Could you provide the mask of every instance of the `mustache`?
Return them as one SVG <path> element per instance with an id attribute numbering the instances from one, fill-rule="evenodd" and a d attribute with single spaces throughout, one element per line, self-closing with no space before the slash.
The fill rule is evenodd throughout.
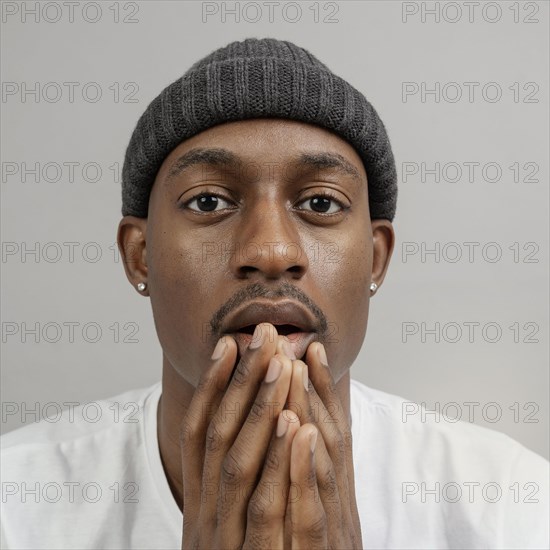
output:
<path id="1" fill-rule="evenodd" d="M 260 283 L 254 283 L 240 289 L 224 304 L 214 313 L 210 322 L 211 334 L 218 340 L 221 336 L 221 327 L 224 319 L 230 312 L 239 307 L 242 303 L 250 301 L 256 298 L 276 299 L 277 298 L 291 298 L 299 302 L 309 309 L 319 322 L 320 338 L 322 339 L 326 336 L 328 329 L 328 323 L 326 317 L 320 308 L 302 291 L 298 288 L 285 281 L 275 289 L 266 286 Z"/>

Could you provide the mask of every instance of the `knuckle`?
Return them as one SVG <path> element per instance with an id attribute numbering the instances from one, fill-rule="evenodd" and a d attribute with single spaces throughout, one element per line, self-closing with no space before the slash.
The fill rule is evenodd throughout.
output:
<path id="1" fill-rule="evenodd" d="M 206 448 L 209 452 L 216 452 L 220 450 L 222 446 L 223 441 L 223 437 L 217 425 L 216 421 L 212 421 L 208 427 L 206 435 L 206 440 L 205 444 Z"/>
<path id="2" fill-rule="evenodd" d="M 315 470 L 309 470 L 307 474 L 305 480 L 306 487 L 311 490 L 314 490 L 317 484 L 317 476 Z"/>
<path id="3" fill-rule="evenodd" d="M 197 434 L 198 430 L 196 426 L 186 421 L 181 424 L 179 434 L 180 444 L 183 454 L 188 450 L 190 446 L 197 438 Z"/>
<path id="4" fill-rule="evenodd" d="M 204 393 L 208 393 L 214 385 L 213 375 L 207 370 L 200 378 L 198 382 L 196 391 L 199 395 Z"/>
<path id="5" fill-rule="evenodd" d="M 263 525 L 268 522 L 267 513 L 266 515 L 267 509 L 266 503 L 260 495 L 256 494 L 249 502 L 247 516 L 249 522 L 255 525 Z"/>
<path id="6" fill-rule="evenodd" d="M 351 430 L 347 429 L 345 429 L 342 434 L 342 437 L 344 444 L 345 451 L 348 452 L 352 450 L 352 434 Z"/>
<path id="7" fill-rule="evenodd" d="M 270 535 L 262 532 L 255 530 L 251 532 L 247 532 L 246 537 L 242 550 L 255 550 L 264 548 L 268 549 L 276 547 L 275 546 Z"/>
<path id="8" fill-rule="evenodd" d="M 335 486 L 337 482 L 335 472 L 332 467 L 328 467 L 325 471 L 319 482 L 322 488 L 326 488 L 327 489 Z"/>
<path id="9" fill-rule="evenodd" d="M 242 357 L 233 375 L 233 384 L 238 387 L 244 386 L 250 380 L 251 366 L 249 358 Z"/>
<path id="10" fill-rule="evenodd" d="M 338 461 L 341 461 L 345 455 L 347 449 L 345 441 L 343 434 L 338 431 L 336 431 L 333 441 L 332 445 Z"/>
<path id="11" fill-rule="evenodd" d="M 307 514 L 306 518 L 301 517 L 299 521 L 291 518 L 292 530 L 296 533 L 301 533 L 303 537 L 308 540 L 308 546 L 315 547 L 321 547 L 325 541 L 327 532 L 327 518 L 324 511 L 320 511 L 319 513 L 313 514 Z"/>
<path id="12" fill-rule="evenodd" d="M 342 458 L 345 456 L 347 449 L 346 443 L 344 437 L 340 434 L 339 434 L 336 441 L 336 447 L 338 455 Z"/>
<path id="13" fill-rule="evenodd" d="M 352 448 L 351 433 L 347 432 L 341 432 L 338 430 L 334 430 L 330 438 L 327 442 L 327 448 L 332 459 L 338 464 L 340 464 L 345 461 L 346 456 L 351 452 Z"/>
<path id="14" fill-rule="evenodd" d="M 331 468 L 330 470 L 326 472 L 322 479 L 319 483 L 320 489 L 326 494 L 325 498 L 327 502 L 335 503 L 338 502 L 338 483 L 334 469 Z"/>
<path id="15" fill-rule="evenodd" d="M 312 547 L 316 547 L 323 543 L 326 537 L 327 529 L 327 522 L 326 515 L 323 513 L 316 518 L 311 520 L 306 526 L 307 532 L 307 536 L 310 542 Z"/>
<path id="16" fill-rule="evenodd" d="M 236 458 L 232 452 L 228 452 L 224 458 L 221 466 L 222 474 L 223 478 L 226 483 L 235 483 L 244 480 L 246 476 L 246 469 L 243 465 L 240 460 Z"/>
<path id="17" fill-rule="evenodd" d="M 278 455 L 272 450 L 267 453 L 264 465 L 264 470 L 270 473 L 278 473 L 280 466 L 280 460 Z"/>
<path id="18" fill-rule="evenodd" d="M 248 421 L 253 424 L 256 424 L 260 422 L 264 416 L 266 411 L 266 403 L 262 401 L 255 401 L 252 405 L 249 412 Z"/>

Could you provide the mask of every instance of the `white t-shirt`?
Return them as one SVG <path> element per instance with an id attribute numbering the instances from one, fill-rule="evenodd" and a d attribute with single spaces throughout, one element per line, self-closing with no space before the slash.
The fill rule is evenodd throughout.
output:
<path id="1" fill-rule="evenodd" d="M 411 414 L 412 406 L 400 398 L 367 387 L 352 380 L 351 407 L 357 504 L 361 520 L 364 547 L 380 549 L 513 548 L 548 548 L 548 462 L 505 435 L 464 422 L 451 422 L 431 415 Z M 47 549 L 180 549 L 183 517 L 172 495 L 162 467 L 157 440 L 156 410 L 161 392 L 160 382 L 149 388 L 130 391 L 111 399 L 68 409 L 62 415 L 15 430 L 2 437 L 2 548 Z"/>

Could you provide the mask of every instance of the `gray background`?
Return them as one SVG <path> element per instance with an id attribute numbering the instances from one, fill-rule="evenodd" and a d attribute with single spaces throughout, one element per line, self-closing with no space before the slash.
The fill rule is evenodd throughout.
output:
<path id="1" fill-rule="evenodd" d="M 46 403 L 87 402 L 153 383 L 161 377 L 161 354 L 148 301 L 131 288 L 113 251 L 120 214 L 120 185 L 116 173 L 132 129 L 150 100 L 199 58 L 230 41 L 252 36 L 288 39 L 308 49 L 371 99 L 388 128 L 401 177 L 396 226 L 397 244 L 385 284 L 372 302 L 367 338 L 353 368 L 353 376 L 368 385 L 457 415 L 456 402 L 468 421 L 468 402 L 476 402 L 471 421 L 506 433 L 548 458 L 548 234 L 548 66 L 548 2 L 526 2 L 514 7 L 512 2 L 494 2 L 483 11 L 480 3 L 470 19 L 465 4 L 440 2 L 440 22 L 421 9 L 434 7 L 435 2 L 300 2 L 301 15 L 293 3 L 279 2 L 270 21 L 268 4 L 240 2 L 240 23 L 217 2 L 120 2 L 118 24 L 112 2 L 102 2 L 99 20 L 96 6 L 76 7 L 72 21 L 60 2 L 52 2 L 46 13 L 22 15 L 23 3 L 2 3 L 2 80 L 6 96 L 2 98 L 2 369 L 3 433 L 35 418 L 21 413 L 37 407 L 43 413 Z M 430 167 L 458 162 L 464 173 L 458 182 L 450 164 L 437 184 L 432 176 L 410 175 L 404 182 L 403 165 Z M 402 101 L 403 81 L 445 88 L 440 97 L 413 95 Z M 403 322 L 431 328 L 440 323 L 440 343 L 431 335 L 402 337 Z M 402 255 L 405 244 L 441 248 L 441 258 Z M 481 93 L 490 81 L 501 87 L 503 97 L 491 103 Z M 33 87 L 37 81 L 50 100 L 21 94 L 22 86 Z M 36 183 L 32 174 L 23 182 L 22 163 L 45 170 Z M 36 322 L 45 334 L 21 336 L 22 322 L 33 329 Z M 494 162 L 503 170 L 499 181 L 491 182 L 496 165 L 488 166 L 485 179 L 480 167 Z M 81 329 L 88 322 L 87 338 L 95 338 L 94 325 L 103 331 L 97 343 L 86 342 Z M 471 183 L 464 163 L 480 162 Z M 466 323 L 480 323 L 470 342 Z M 478 82 L 470 102 L 465 82 Z M 466 242 L 479 243 L 470 262 Z M 73 182 L 63 163 L 76 163 Z M 39 245 L 39 258 L 21 251 Z M 71 342 L 67 322 L 78 323 Z M 514 183 L 513 163 L 519 163 L 519 181 Z M 499 341 L 492 342 L 496 325 L 503 331 Z M 68 82 L 75 82 L 75 97 L 70 101 Z M 465 96 L 453 103 L 457 88 L 458 83 Z M 498 247 L 503 253 L 499 261 L 490 261 Z M 119 341 L 115 342 L 114 323 L 120 323 Z M 66 242 L 75 242 L 72 262 Z M 457 248 L 457 242 L 463 258 L 453 263 Z M 464 331 L 453 344 L 457 325 Z M 518 98 L 508 87 L 519 84 Z M 496 86 L 485 88 L 491 100 Z M 102 176 L 94 183 L 96 164 Z M 534 165 L 538 174 L 527 181 Z M 63 92 L 58 101 L 55 82 Z M 98 88 L 102 99 L 92 102 Z M 520 339 L 514 342 L 514 322 Z"/>

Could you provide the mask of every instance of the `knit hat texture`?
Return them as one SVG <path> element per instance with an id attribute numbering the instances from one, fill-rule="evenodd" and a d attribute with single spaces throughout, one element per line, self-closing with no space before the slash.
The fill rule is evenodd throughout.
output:
<path id="1" fill-rule="evenodd" d="M 350 84 L 330 71 L 328 67 L 306 50 L 290 42 L 267 38 L 263 39 L 249 38 L 220 48 L 194 64 L 186 73 L 164 89 L 149 105 L 137 123 L 126 151 L 122 174 L 122 214 L 146 218 L 151 190 L 158 170 L 169 153 L 183 141 L 209 128 L 225 122 L 257 118 L 283 118 L 314 124 L 332 131 L 352 145 L 362 159 L 368 179 L 368 190 L 371 219 L 383 218 L 392 221 L 395 215 L 397 196 L 397 173 L 390 142 L 384 125 L 374 108 L 366 98 Z"/>

